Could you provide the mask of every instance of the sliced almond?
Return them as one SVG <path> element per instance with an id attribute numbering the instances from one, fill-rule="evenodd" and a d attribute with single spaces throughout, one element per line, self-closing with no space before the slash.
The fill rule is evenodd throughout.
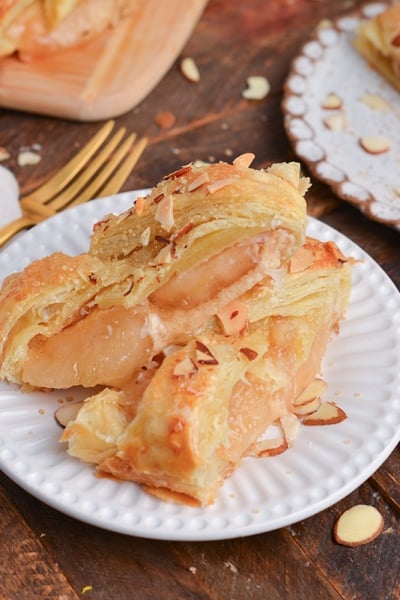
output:
<path id="1" fill-rule="evenodd" d="M 192 168 L 192 164 L 187 164 L 176 170 L 170 173 L 165 176 L 164 177 L 165 180 L 172 180 L 180 178 L 185 175 L 191 172 Z M 152 201 L 156 203 L 156 198 Z M 164 194 L 159 194 L 162 195 Z"/>
<path id="2" fill-rule="evenodd" d="M 195 374 L 198 369 L 190 357 L 186 357 L 176 364 L 173 370 L 173 375 L 177 377 L 188 377 Z"/>
<path id="3" fill-rule="evenodd" d="M 234 300 L 223 307 L 217 316 L 222 326 L 224 334 L 228 336 L 238 334 L 246 327 L 248 320 L 248 312 L 247 305 L 238 300 Z"/>
<path id="4" fill-rule="evenodd" d="M 389 139 L 384 136 L 377 135 L 375 136 L 365 136 L 360 138 L 359 142 L 361 147 L 367 152 L 371 154 L 381 154 L 386 152 L 391 149 L 391 144 Z"/>
<path id="5" fill-rule="evenodd" d="M 180 63 L 180 67 L 181 71 L 185 78 L 192 82 L 196 83 L 200 81 L 200 73 L 198 68 L 193 58 L 189 57 L 185 57 Z"/>
<path id="6" fill-rule="evenodd" d="M 151 229 L 150 227 L 146 227 L 141 233 L 140 237 L 140 241 L 143 247 L 147 247 L 150 241 L 151 235 Z"/>
<path id="7" fill-rule="evenodd" d="M 200 341 L 196 340 L 195 346 L 196 352 L 196 362 L 200 364 L 209 365 L 217 365 L 218 363 L 217 359 L 216 359 L 207 346 Z"/>
<path id="8" fill-rule="evenodd" d="M 364 504 L 358 504 L 343 512 L 337 520 L 335 524 L 333 533 L 335 541 L 342 545 L 353 547 L 366 544 L 376 539 L 383 529 L 384 523 L 383 515 L 373 506 Z"/>
<path id="9" fill-rule="evenodd" d="M 321 404 L 321 401 L 319 397 L 316 397 L 298 406 L 293 406 L 293 412 L 297 417 L 307 416 L 312 414 L 316 412 L 319 408 Z"/>
<path id="10" fill-rule="evenodd" d="M 138 197 L 135 202 L 134 205 L 134 210 L 136 215 L 141 216 L 142 216 L 145 209 L 145 201 L 143 197 Z"/>
<path id="11" fill-rule="evenodd" d="M 258 352 L 253 349 L 246 347 L 242 347 L 241 349 L 240 347 L 240 352 L 245 355 L 248 360 L 251 361 L 255 360 L 257 358 L 258 354 Z"/>
<path id="12" fill-rule="evenodd" d="M 193 180 L 192 180 L 188 186 L 188 191 L 190 192 L 195 190 L 199 188 L 203 185 L 209 182 L 209 177 L 208 172 L 204 171 L 199 175 Z"/>
<path id="13" fill-rule="evenodd" d="M 315 378 L 296 398 L 293 403 L 296 407 L 310 402 L 310 401 L 321 398 L 325 391 L 326 391 L 327 385 L 325 381 L 319 378 Z"/>
<path id="14" fill-rule="evenodd" d="M 233 160 L 233 165 L 240 168 L 248 168 L 254 160 L 256 156 L 252 153 L 245 153 L 240 155 Z"/>
<path id="15" fill-rule="evenodd" d="M 323 100 L 322 108 L 327 109 L 337 109 L 341 108 L 342 104 L 342 100 L 341 99 L 338 95 L 334 93 L 329 93 L 326 97 L 324 101 Z"/>
<path id="16" fill-rule="evenodd" d="M 250 100 L 261 100 L 265 98 L 270 91 L 270 84 L 267 78 L 263 76 L 251 76 L 247 78 L 247 87 L 242 93 L 243 98 Z"/>
<path id="17" fill-rule="evenodd" d="M 157 205 L 155 220 L 159 221 L 162 226 L 166 231 L 170 231 L 174 225 L 173 202 L 172 197 L 168 196 L 162 199 Z"/>
<path id="18" fill-rule="evenodd" d="M 317 411 L 306 417 L 302 422 L 303 424 L 308 426 L 325 425 L 336 424 L 341 422 L 347 418 L 346 413 L 338 406 L 333 402 L 323 402 L 320 406 Z"/>
<path id="19" fill-rule="evenodd" d="M 41 161 L 41 156 L 35 152 L 31 151 L 22 151 L 18 154 L 17 161 L 19 166 L 34 165 L 35 165 Z"/>
<path id="20" fill-rule="evenodd" d="M 288 449 L 288 443 L 284 437 L 280 437 L 276 438 L 272 438 L 261 440 L 254 445 L 250 452 L 249 456 L 261 457 L 270 456 L 274 456 L 278 455 L 282 453 Z"/>
<path id="21" fill-rule="evenodd" d="M 335 131 L 344 131 L 347 126 L 347 121 L 345 113 L 342 111 L 336 114 L 331 115 L 323 119 L 323 122 L 328 129 Z"/>
<path id="22" fill-rule="evenodd" d="M 289 413 L 280 418 L 280 422 L 284 435 L 286 441 L 289 447 L 292 446 L 294 441 L 297 436 L 300 424 L 300 421 L 297 416 L 291 413 Z"/>
<path id="23" fill-rule="evenodd" d="M 65 428 L 69 422 L 75 420 L 76 417 L 80 409 L 83 405 L 83 402 L 75 402 L 73 403 L 65 404 L 58 408 L 55 413 L 55 418 L 57 422 L 61 427 Z"/>
<path id="24" fill-rule="evenodd" d="M 366 94 L 361 98 L 361 102 L 365 104 L 374 110 L 379 110 L 385 112 L 389 110 L 390 106 L 386 99 L 385 99 L 379 95 L 375 94 Z"/>
<path id="25" fill-rule="evenodd" d="M 207 185 L 207 189 L 210 194 L 212 194 L 229 185 L 236 182 L 236 179 L 232 177 L 228 177 L 228 178 L 217 180 Z"/>

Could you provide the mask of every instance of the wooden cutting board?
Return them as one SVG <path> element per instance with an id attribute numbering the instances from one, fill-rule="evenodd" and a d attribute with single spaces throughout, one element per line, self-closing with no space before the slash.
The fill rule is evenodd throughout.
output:
<path id="1" fill-rule="evenodd" d="M 207 4 L 207 0 L 145 0 L 137 11 L 123 21 L 113 30 L 80 48 L 66 51 L 56 56 L 24 64 L 14 56 L 0 59 L 0 106 L 13 109 L 82 121 L 102 120 L 123 114 L 139 103 L 158 83 L 180 53 Z"/>

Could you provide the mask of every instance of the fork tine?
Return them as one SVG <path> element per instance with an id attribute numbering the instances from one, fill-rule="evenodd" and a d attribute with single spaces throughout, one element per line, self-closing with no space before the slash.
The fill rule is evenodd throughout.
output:
<path id="1" fill-rule="evenodd" d="M 67 206 L 91 180 L 93 177 L 106 162 L 120 142 L 126 132 L 126 128 L 122 127 L 116 132 L 108 143 L 94 159 L 71 184 L 50 200 L 48 202 L 45 206 L 54 212 Z M 34 210 L 35 204 L 33 200 L 30 210 Z"/>
<path id="2" fill-rule="evenodd" d="M 109 120 L 93 137 L 68 163 L 49 180 L 44 184 L 29 194 L 20 199 L 22 208 L 29 210 L 29 204 L 32 199 L 37 203 L 44 204 L 54 195 L 54 190 L 59 190 L 72 180 L 75 176 L 88 161 L 102 144 L 114 127 L 115 121 Z"/>
<path id="3" fill-rule="evenodd" d="M 96 197 L 110 195 L 118 192 L 144 150 L 147 144 L 147 138 L 140 139 L 136 145 L 131 149 L 136 137 L 135 133 L 129 136 L 124 142 L 111 160 L 109 161 L 99 177 L 96 177 L 92 184 L 85 188 L 83 192 L 74 200 L 68 204 L 68 208 L 83 203 Z M 127 154 L 128 155 L 126 159 L 108 182 L 107 181 L 110 176 L 118 166 Z M 104 182 L 107 182 L 105 186 L 103 187 Z"/>
<path id="4" fill-rule="evenodd" d="M 135 145 L 119 168 L 109 180 L 105 186 L 103 187 L 101 192 L 102 196 L 106 196 L 114 194 L 118 192 L 126 180 L 135 165 L 145 149 L 148 141 L 147 138 L 141 138 Z"/>

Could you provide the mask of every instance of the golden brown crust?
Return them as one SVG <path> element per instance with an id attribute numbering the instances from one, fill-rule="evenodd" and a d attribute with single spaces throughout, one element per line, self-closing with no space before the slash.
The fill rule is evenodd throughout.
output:
<path id="1" fill-rule="evenodd" d="M 388 8 L 373 18 L 362 22 L 359 26 L 354 44 L 362 56 L 368 61 L 370 65 L 397 89 L 400 90 L 400 5 L 396 4 Z"/>
<path id="2" fill-rule="evenodd" d="M 140 397 L 135 396 L 134 409 L 124 430 L 108 438 L 107 459 L 96 461 L 100 470 L 118 478 L 135 481 L 163 498 L 206 505 L 213 502 L 223 482 L 237 466 L 269 424 L 289 413 L 297 396 L 318 374 L 327 343 L 343 315 L 350 291 L 350 265 L 332 242 L 324 243 L 309 239 L 293 263 L 297 266 L 288 272 L 280 295 L 272 296 L 269 281 L 265 287 L 261 284 L 241 297 L 241 301 L 248 306 L 248 314 L 254 318 L 239 335 L 225 336 L 215 317 L 206 323 L 192 339 L 166 356 L 160 366 L 155 365 Z M 95 419 L 98 414 L 96 397 L 92 397 L 80 411 L 78 428 L 71 422 L 62 439 L 69 442 L 69 453 L 85 460 L 85 436 L 106 438 L 106 432 L 100 428 L 109 418 Z M 102 393 L 103 410 L 108 411 L 116 391 L 106 390 Z M 129 404 L 129 391 L 124 391 L 124 400 L 120 405 L 124 415 Z"/>
<path id="3" fill-rule="evenodd" d="M 278 175 L 220 163 L 199 169 L 184 167 L 185 182 L 177 172 L 168 177 L 137 207 L 117 216 L 108 216 L 95 226 L 89 253 L 72 258 L 59 253 L 36 262 L 6 281 L 0 294 L 0 310 L 5 316 L 0 325 L 0 378 L 39 387 L 70 387 L 74 385 L 120 385 L 130 371 L 144 363 L 183 333 L 188 334 L 227 304 L 266 277 L 270 271 L 275 276 L 304 240 L 305 202 L 298 188 L 304 186 L 297 164 L 282 166 Z M 94 338 L 99 345 L 97 367 L 90 363 Z M 114 376 L 104 367 L 108 359 L 118 363 L 118 351 L 120 360 Z M 122 339 L 127 328 L 131 334 L 130 350 L 124 347 Z M 108 316 L 110 335 L 93 338 L 93 332 L 106 330 Z M 172 217 L 169 204 L 166 223 L 163 203 L 173 197 Z M 208 181 L 197 187 L 199 177 Z M 131 319 L 131 328 L 125 325 Z"/>
<path id="4" fill-rule="evenodd" d="M 58 253 L 29 265 L 23 272 L 7 278 L 0 293 L 0 313 L 5 316 L 0 324 L 0 376 L 15 382 L 44 387 L 103 384 L 106 388 L 88 398 L 62 434 L 71 455 L 98 466 L 99 472 L 138 483 L 159 497 L 204 506 L 214 502 L 221 485 L 252 449 L 269 424 L 291 417 L 294 400 L 318 374 L 326 346 L 344 312 L 350 291 L 350 264 L 334 243 L 305 239 L 306 214 L 303 195 L 308 185 L 296 164 L 273 165 L 267 172 L 249 169 L 244 160 L 198 167 L 189 164 L 166 178 L 151 193 L 122 215 L 106 217 L 95 226 L 89 252 L 73 258 Z"/>
<path id="5" fill-rule="evenodd" d="M 0 5 L 0 25 L 3 25 L 9 17 L 10 14 L 13 9 L 14 11 L 16 7 L 19 2 L 19 0 L 4 0 Z"/>
<path id="6" fill-rule="evenodd" d="M 256 235 L 267 229 L 286 228 L 296 237 L 297 248 L 304 241 L 305 213 L 304 195 L 310 180 L 301 177 L 299 163 L 285 163 L 271 166 L 267 171 L 241 167 L 223 162 L 214 164 L 201 166 L 190 164 L 165 177 L 137 207 L 120 215 L 106 217 L 95 226 L 91 242 L 90 252 L 100 258 L 112 259 L 130 256 L 133 262 L 156 261 L 154 252 L 170 242 L 166 255 L 174 253 L 176 258 L 183 246 L 189 243 L 199 252 L 206 253 L 209 245 L 204 236 L 209 236 L 212 243 L 211 252 L 219 251 L 236 237 Z M 150 236 L 145 241 L 144 232 Z"/>

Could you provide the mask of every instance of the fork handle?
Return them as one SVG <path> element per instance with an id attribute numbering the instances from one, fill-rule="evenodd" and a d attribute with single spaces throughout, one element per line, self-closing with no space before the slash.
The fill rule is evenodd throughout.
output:
<path id="1" fill-rule="evenodd" d="M 2 228 L 0 228 L 0 248 L 18 232 L 28 228 L 35 224 L 35 219 L 31 217 L 27 216 L 22 216 L 11 222 Z"/>

